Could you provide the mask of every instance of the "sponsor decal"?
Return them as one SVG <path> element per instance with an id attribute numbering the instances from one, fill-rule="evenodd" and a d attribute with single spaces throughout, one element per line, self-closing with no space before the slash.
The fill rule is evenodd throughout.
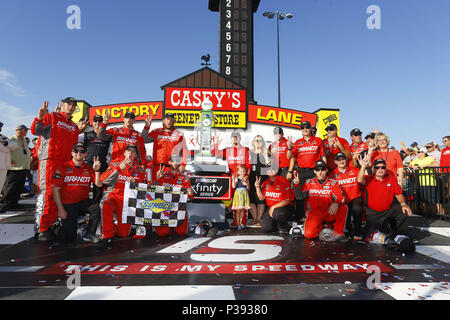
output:
<path id="1" fill-rule="evenodd" d="M 104 115 L 106 110 L 109 109 L 111 114 L 111 119 L 108 123 L 119 123 L 123 122 L 123 117 L 126 112 L 133 112 L 136 116 L 136 121 L 145 120 L 149 114 L 152 114 L 154 120 L 161 120 L 163 115 L 163 102 L 155 101 L 150 102 L 128 103 L 98 106 L 89 108 L 89 118 L 91 121 L 97 115 Z"/>
<path id="2" fill-rule="evenodd" d="M 160 213 L 162 212 L 171 210 L 175 205 L 171 203 L 165 201 L 161 199 L 157 199 L 153 200 L 149 195 L 147 195 L 145 200 L 138 206 L 143 209 L 148 209 L 156 213 Z"/>
<path id="3" fill-rule="evenodd" d="M 294 110 L 278 108 L 266 106 L 252 105 L 248 105 L 248 112 L 249 122 L 256 122 L 270 124 L 279 126 L 299 128 L 303 121 L 309 121 L 313 127 L 316 123 L 317 117 L 315 114 Z"/>
<path id="4" fill-rule="evenodd" d="M 76 176 L 66 176 L 64 180 L 64 182 L 71 183 L 75 182 L 82 183 L 89 183 L 91 179 L 90 177 Z"/>
<path id="5" fill-rule="evenodd" d="M 224 200 L 231 200 L 231 181 L 230 177 L 226 176 L 222 177 L 202 176 L 203 177 L 195 176 L 191 176 L 190 179 L 191 184 L 194 194 L 194 199 Z"/>
<path id="6" fill-rule="evenodd" d="M 212 126 L 215 128 L 246 128 L 247 121 L 245 112 L 219 111 L 214 111 L 213 117 L 214 119 Z M 200 124 L 201 116 L 201 111 L 190 110 L 170 109 L 166 108 L 166 112 L 174 113 L 175 126 L 180 127 L 194 127 Z"/>
<path id="7" fill-rule="evenodd" d="M 206 98 L 212 102 L 212 111 L 239 111 L 246 112 L 246 91 L 244 90 L 205 89 L 201 88 L 169 88 L 171 87 L 165 89 L 165 109 L 190 110 L 202 110 L 202 103 Z"/>
<path id="8" fill-rule="evenodd" d="M 57 124 L 58 127 L 66 129 L 72 132 L 75 132 L 75 126 L 68 124 L 62 121 L 59 121 Z"/>

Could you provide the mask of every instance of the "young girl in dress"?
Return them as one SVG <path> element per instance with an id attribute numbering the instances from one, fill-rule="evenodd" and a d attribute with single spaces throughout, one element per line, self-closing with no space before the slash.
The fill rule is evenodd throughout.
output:
<path id="1" fill-rule="evenodd" d="M 232 182 L 232 186 L 235 191 L 232 204 L 232 210 L 235 211 L 235 216 L 237 224 L 238 230 L 244 229 L 243 218 L 246 211 L 250 209 L 250 203 L 248 190 L 249 188 L 248 176 L 246 174 L 246 167 L 240 164 L 237 168 L 237 174 L 233 177 Z"/>

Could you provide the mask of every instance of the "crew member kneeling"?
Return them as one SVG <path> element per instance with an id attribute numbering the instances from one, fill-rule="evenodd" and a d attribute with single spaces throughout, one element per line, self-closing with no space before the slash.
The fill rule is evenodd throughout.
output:
<path id="1" fill-rule="evenodd" d="M 407 236 L 408 232 L 409 218 L 413 213 L 411 209 L 407 204 L 402 192 L 402 188 L 398 184 L 396 175 L 390 171 L 386 169 L 386 161 L 382 159 L 376 159 L 373 164 L 372 170 L 372 176 L 365 176 L 364 173 L 369 165 L 370 160 L 367 154 L 364 158 L 360 157 L 359 162 L 361 166 L 358 176 L 358 183 L 365 187 L 364 193 L 366 212 L 366 218 L 368 226 L 388 234 L 388 239 L 395 240 L 397 235 Z M 398 201 L 400 203 L 394 203 L 394 196 Z M 386 221 L 390 224 L 387 231 L 387 226 Z"/>
<path id="2" fill-rule="evenodd" d="M 281 176 L 277 175 L 278 168 L 273 170 L 272 168 L 267 170 L 268 179 L 261 185 L 261 177 L 257 177 L 255 184 L 257 195 L 261 201 L 265 199 L 266 205 L 266 209 L 261 218 L 261 231 L 265 233 L 277 231 L 281 234 L 289 234 L 289 226 L 288 222 L 294 214 L 294 206 L 293 208 L 294 194 L 290 182 Z"/>
<path id="3" fill-rule="evenodd" d="M 188 199 L 194 199 L 194 194 L 193 190 L 191 186 L 190 179 L 188 175 L 184 173 L 180 173 L 179 168 L 183 161 L 183 160 L 179 155 L 172 154 L 169 161 L 170 167 L 170 171 L 166 172 L 164 166 L 160 165 L 160 167 L 156 174 L 156 184 L 161 186 L 178 187 L 186 188 L 187 190 Z M 186 235 L 188 230 L 188 214 L 186 210 L 185 218 L 183 224 L 177 227 L 169 227 L 165 226 L 155 227 L 155 231 L 157 235 L 163 237 L 168 235 L 174 231 L 177 235 Z"/>
<path id="4" fill-rule="evenodd" d="M 145 179 L 145 172 L 139 165 L 137 160 L 138 150 L 136 146 L 129 145 L 125 148 L 123 161 L 111 163 L 107 171 L 102 174 L 99 187 L 103 186 L 107 187 L 103 194 L 103 197 L 100 203 L 103 225 L 103 238 L 106 245 L 110 245 L 115 234 L 119 237 L 126 237 L 130 234 L 131 224 L 122 224 L 122 211 L 123 207 L 125 182 L 135 182 L 142 183 Z M 117 226 L 114 225 L 113 216 L 115 212 L 117 220 Z"/>
<path id="5" fill-rule="evenodd" d="M 59 234 L 60 240 L 64 243 L 72 243 L 77 237 L 78 217 L 89 212 L 89 221 L 86 233 L 81 237 L 84 241 L 96 243 L 101 240 L 95 236 L 97 228 L 100 211 L 98 203 L 89 198 L 90 186 L 90 182 L 99 181 L 101 164 L 98 157 L 94 157 L 93 168 L 84 163 L 87 151 L 83 143 L 78 143 L 73 146 L 72 155 L 72 160 L 66 163 L 55 171 L 53 178 L 53 186 L 52 190 L 54 199 L 58 210 L 58 215 L 61 220 L 62 225 Z"/>
<path id="6" fill-rule="evenodd" d="M 323 225 L 327 222 L 334 222 L 333 234 L 328 237 L 324 237 L 323 240 L 328 241 L 345 241 L 344 232 L 347 215 L 347 207 L 344 205 L 345 199 L 343 192 L 337 181 L 328 178 L 327 175 L 328 170 L 327 165 L 324 161 L 317 161 L 314 168 L 315 178 L 308 179 L 302 187 L 300 185 L 300 179 L 296 172 L 294 176 L 294 191 L 296 199 L 303 200 L 308 198 L 306 216 L 307 216 L 304 227 L 304 233 L 305 237 L 310 239 L 318 237 L 324 228 Z"/>

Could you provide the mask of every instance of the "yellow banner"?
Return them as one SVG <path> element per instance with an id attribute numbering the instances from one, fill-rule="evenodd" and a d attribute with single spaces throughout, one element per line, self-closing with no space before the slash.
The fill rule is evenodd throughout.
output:
<path id="1" fill-rule="evenodd" d="M 330 124 L 334 124 L 337 126 L 338 130 L 338 136 L 340 136 L 340 125 L 339 110 L 337 109 L 321 109 L 315 112 L 317 114 L 318 118 L 316 126 L 318 131 L 317 132 L 317 136 L 323 139 L 327 138 L 327 132 L 325 131 L 326 127 Z"/>
<path id="2" fill-rule="evenodd" d="M 75 111 L 72 115 L 72 121 L 75 121 L 73 122 L 78 123 L 82 118 L 86 118 L 87 116 L 87 111 L 90 106 L 89 104 L 82 100 L 78 101 L 77 102 L 77 107 Z"/>
<path id="3" fill-rule="evenodd" d="M 246 128 L 246 112 L 231 112 L 213 111 L 214 119 L 213 127 L 218 128 Z M 201 115 L 201 111 L 189 110 L 170 110 L 166 109 L 165 113 L 173 113 L 175 120 L 175 126 L 180 127 L 194 127 L 200 125 Z"/>

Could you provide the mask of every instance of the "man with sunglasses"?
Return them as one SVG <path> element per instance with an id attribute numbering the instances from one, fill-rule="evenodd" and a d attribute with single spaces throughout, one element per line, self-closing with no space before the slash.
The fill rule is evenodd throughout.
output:
<path id="1" fill-rule="evenodd" d="M 427 154 L 435 159 L 438 164 L 440 163 L 441 153 L 436 147 L 436 144 L 432 141 L 425 145 L 425 147 L 427 150 Z"/>
<path id="2" fill-rule="evenodd" d="M 52 191 L 52 178 L 56 170 L 69 161 L 72 147 L 78 140 L 79 133 L 83 133 L 87 125 L 87 121 L 80 121 L 77 126 L 72 120 L 72 115 L 75 111 L 77 107 L 77 100 L 71 96 L 62 100 L 62 105 L 58 105 L 56 112 L 49 113 L 48 107 L 49 103 L 45 101 L 31 127 L 31 133 L 40 137 L 39 142 L 39 194 L 37 198 L 35 220 L 37 232 L 39 232 L 38 241 L 49 241 L 53 240 L 55 236 L 52 231 L 53 226 L 57 220 L 58 214 Z"/>
<path id="3" fill-rule="evenodd" d="M 87 150 L 83 143 L 79 142 L 73 146 L 72 153 L 72 160 L 65 163 L 62 167 L 55 171 L 53 178 L 53 194 L 58 211 L 58 216 L 61 221 L 61 228 L 58 235 L 62 243 L 67 244 L 72 242 L 76 239 L 78 226 L 78 217 L 89 213 L 89 221 L 86 232 L 82 237 L 83 241 L 97 243 L 101 240 L 95 235 L 100 215 L 99 203 L 93 199 L 89 199 L 90 184 L 100 180 L 101 176 L 100 170 L 101 164 L 98 156 L 94 158 L 92 167 L 85 163 L 85 159 L 87 154 Z"/>
<path id="4" fill-rule="evenodd" d="M 31 157 L 31 153 L 27 142 L 25 138 L 29 129 L 24 125 L 19 125 L 16 129 L 15 134 L 9 140 L 14 143 L 10 145 L 15 146 L 11 151 L 10 155 L 11 159 L 11 168 L 7 171 L 7 175 L 3 191 L 4 195 L 0 203 L 0 213 L 6 212 L 8 210 L 18 209 L 20 197 L 24 189 L 25 182 L 30 169 Z"/>
<path id="5" fill-rule="evenodd" d="M 402 193 L 402 189 L 398 183 L 397 178 L 393 173 L 388 170 L 384 159 L 376 159 L 373 163 L 372 169 L 373 173 L 371 176 L 365 175 L 365 171 L 370 164 L 370 158 L 368 154 L 363 157 L 359 157 L 360 168 L 357 179 L 359 184 L 364 187 L 364 203 L 366 211 L 367 226 L 387 234 L 389 240 L 394 241 L 398 235 L 408 236 L 409 218 L 413 213 L 411 209 L 406 202 L 405 198 Z M 394 198 L 398 199 L 398 203 L 394 202 Z"/>
<path id="6" fill-rule="evenodd" d="M 296 199 L 308 199 L 307 206 L 307 215 L 304 227 L 304 234 L 306 238 L 311 239 L 318 237 L 324 228 L 324 223 L 334 222 L 332 235 L 322 239 L 325 241 L 337 241 L 346 242 L 347 240 L 344 235 L 344 230 L 346 225 L 347 207 L 344 205 L 345 199 L 344 193 L 336 180 L 329 179 L 327 175 L 328 171 L 326 162 L 318 160 L 315 165 L 314 170 L 315 177 L 307 180 L 303 186 L 300 185 L 300 179 L 296 173 L 293 180 L 294 186 L 294 191 Z"/>
<path id="7" fill-rule="evenodd" d="M 337 125 L 333 123 L 326 126 L 327 138 L 323 139 L 324 150 L 327 160 L 327 166 L 330 171 L 335 169 L 336 165 L 334 161 L 336 154 L 340 153 L 344 153 L 347 159 L 351 159 L 351 151 L 350 146 L 347 140 L 338 136 L 338 130 Z"/>
<path id="8" fill-rule="evenodd" d="M 293 177 L 294 168 L 296 168 L 300 181 L 300 185 L 304 184 L 306 180 L 315 177 L 314 168 L 317 161 L 321 160 L 326 163 L 323 141 L 318 137 L 312 136 L 312 127 L 309 121 L 303 121 L 301 125 L 302 138 L 297 140 L 293 145 L 289 140 L 288 146 L 287 159 L 290 159 L 290 166 L 286 177 L 290 182 Z M 305 213 L 304 202 L 303 200 L 295 200 L 295 218 L 299 221 L 303 218 Z"/>
<path id="9" fill-rule="evenodd" d="M 84 133 L 84 144 L 87 149 L 87 154 L 84 161 L 90 166 L 93 166 L 94 158 L 98 157 L 101 163 L 101 167 L 100 171 L 101 173 L 105 172 L 108 167 L 108 154 L 110 146 L 112 140 L 112 136 L 106 135 L 103 140 L 99 136 L 100 127 L 103 122 L 103 118 L 100 114 L 93 117 L 92 129 Z M 98 188 L 94 183 L 93 190 L 93 197 L 95 201 L 100 202 L 103 192 L 102 188 Z"/>

